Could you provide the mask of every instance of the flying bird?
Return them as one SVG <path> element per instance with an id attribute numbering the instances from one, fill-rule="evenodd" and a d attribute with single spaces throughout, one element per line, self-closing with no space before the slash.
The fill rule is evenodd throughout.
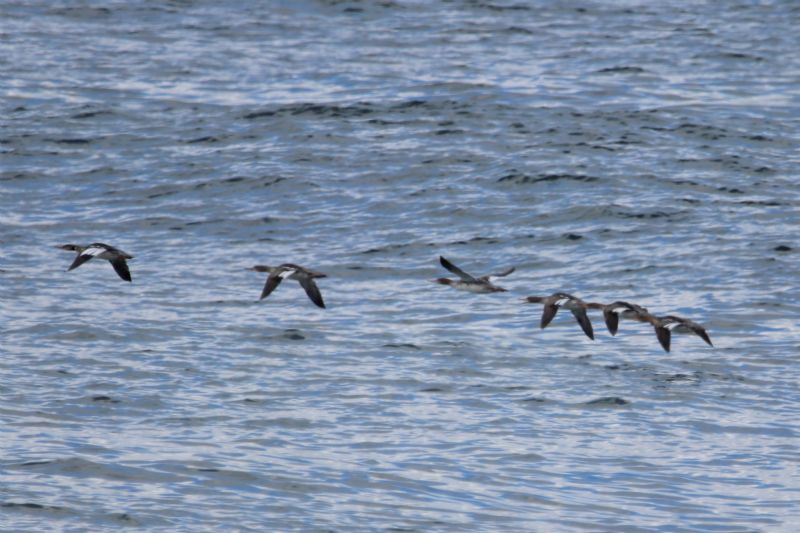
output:
<path id="1" fill-rule="evenodd" d="M 672 332 L 694 334 L 698 336 L 710 346 L 714 347 L 705 329 L 699 324 L 688 319 L 672 315 L 668 315 L 661 317 L 655 317 L 650 321 L 654 326 L 658 340 L 666 352 L 670 352 L 671 336 Z"/>
<path id="2" fill-rule="evenodd" d="M 327 277 L 327 275 L 319 272 L 313 271 L 291 263 L 285 263 L 276 267 L 263 265 L 257 265 L 248 269 L 253 271 L 270 273 L 261 294 L 260 299 L 264 299 L 277 288 L 284 279 L 289 279 L 298 281 L 305 291 L 311 301 L 320 308 L 326 308 L 323 299 L 314 279 L 319 278 Z"/>
<path id="3" fill-rule="evenodd" d="M 616 335 L 618 328 L 620 318 L 642 322 L 646 322 L 650 323 L 652 316 L 646 308 L 638 305 L 623 301 L 616 301 L 603 307 L 604 320 L 609 331 L 612 335 Z"/>
<path id="4" fill-rule="evenodd" d="M 444 257 L 440 256 L 440 264 L 449 271 L 460 278 L 456 280 L 447 278 L 438 278 L 430 281 L 438 284 L 447 285 L 456 289 L 470 292 L 479 293 L 506 292 L 507 290 L 492 283 L 491 278 L 498 277 L 505 277 L 515 271 L 515 267 L 511 267 L 504 271 L 479 277 L 472 276 L 456 266 Z"/>
<path id="5" fill-rule="evenodd" d="M 588 303 L 576 297 L 566 293 L 558 292 L 546 297 L 530 296 L 523 299 L 525 303 L 540 303 L 544 306 L 540 324 L 543 330 L 552 320 L 556 316 L 558 309 L 562 307 L 571 311 L 587 337 L 594 340 L 594 335 L 592 325 L 587 314 L 587 309 L 603 309 L 604 305 L 597 303 Z"/>
<path id="6" fill-rule="evenodd" d="M 74 244 L 68 244 L 57 246 L 59 248 L 64 250 L 77 252 L 77 256 L 67 271 L 71 271 L 94 258 L 104 259 L 109 261 L 119 277 L 128 282 L 132 281 L 131 275 L 126 260 L 134 258 L 133 256 L 121 250 L 109 245 L 102 243 L 93 243 L 86 247 Z"/>

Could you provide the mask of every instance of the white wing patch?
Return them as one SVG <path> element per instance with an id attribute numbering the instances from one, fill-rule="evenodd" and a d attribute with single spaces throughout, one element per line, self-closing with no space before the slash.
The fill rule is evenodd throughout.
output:
<path id="1" fill-rule="evenodd" d="M 570 301 L 570 299 L 568 298 L 562 298 L 558 300 L 555 303 L 556 306 L 561 306 Z"/>
<path id="2" fill-rule="evenodd" d="M 284 279 L 298 272 L 294 269 L 288 269 L 278 274 L 279 278 Z"/>
<path id="3" fill-rule="evenodd" d="M 100 247 L 89 247 L 83 251 L 81 255 L 86 255 L 97 256 L 101 254 L 106 251 L 104 248 Z"/>

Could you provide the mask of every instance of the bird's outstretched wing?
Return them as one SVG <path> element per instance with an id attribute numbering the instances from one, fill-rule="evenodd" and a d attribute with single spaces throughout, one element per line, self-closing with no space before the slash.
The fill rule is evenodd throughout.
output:
<path id="1" fill-rule="evenodd" d="M 544 305 L 540 326 L 543 329 L 549 324 L 556 315 L 558 311 L 558 306 L 553 302 L 546 302 Z"/>
<path id="2" fill-rule="evenodd" d="M 508 276 L 516 270 L 513 266 L 503 271 L 498 273 L 489 274 L 481 277 L 481 280 L 486 281 L 491 281 L 491 278 L 495 278 Z"/>
<path id="3" fill-rule="evenodd" d="M 75 259 L 68 269 L 70 271 L 78 267 L 87 262 L 96 256 L 106 251 L 106 249 L 92 245 L 82 251 Z"/>
<path id="4" fill-rule="evenodd" d="M 603 312 L 605 323 L 608 329 L 612 336 L 616 334 L 618 330 L 619 320 L 619 315 L 616 311 L 611 309 L 610 307 L 606 307 Z"/>
<path id="5" fill-rule="evenodd" d="M 300 284 L 303 288 L 311 301 L 316 305 L 321 308 L 325 308 L 325 305 L 318 287 L 311 277 L 305 277 L 298 280 Z"/>
<path id="6" fill-rule="evenodd" d="M 453 264 L 441 255 L 440 258 L 440 264 L 449 271 L 454 274 L 458 276 L 465 281 L 477 281 L 475 277 L 465 272 Z"/>
<path id="7" fill-rule="evenodd" d="M 578 322 L 586 335 L 591 339 L 594 340 L 593 329 L 592 325 L 588 317 L 585 309 L 573 309 L 572 312 Z"/>
<path id="8" fill-rule="evenodd" d="M 655 329 L 656 335 L 660 343 L 665 351 L 668 352 L 670 351 L 671 336 L 671 331 L 667 328 L 656 324 Z"/>
<path id="9" fill-rule="evenodd" d="M 111 264 L 119 276 L 124 280 L 130 282 L 132 281 L 131 275 L 126 261 L 122 256 L 110 262 Z"/>
<path id="10" fill-rule="evenodd" d="M 279 274 L 270 274 L 267 279 L 264 287 L 261 294 L 260 299 L 264 299 L 279 286 L 283 279 Z"/>
<path id="11" fill-rule="evenodd" d="M 690 330 L 704 340 L 708 345 L 714 347 L 705 329 L 701 326 L 694 323 L 688 325 Z"/>

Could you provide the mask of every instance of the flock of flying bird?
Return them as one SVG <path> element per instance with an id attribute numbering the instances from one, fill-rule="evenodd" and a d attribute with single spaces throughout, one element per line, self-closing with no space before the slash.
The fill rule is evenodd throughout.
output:
<path id="1" fill-rule="evenodd" d="M 612 336 L 617 334 L 620 318 L 651 324 L 654 328 L 657 338 L 664 350 L 670 352 L 671 333 L 688 333 L 697 335 L 709 345 L 713 345 L 705 329 L 700 325 L 688 319 L 672 315 L 654 316 L 645 307 L 623 301 L 616 301 L 610 304 L 587 302 L 566 293 L 558 292 L 548 296 L 528 296 L 522 300 L 526 303 L 535 303 L 544 305 L 540 325 L 543 329 L 550 323 L 562 307 L 572 313 L 586 335 L 594 341 L 594 334 L 587 310 L 601 310 L 607 327 Z M 255 265 L 248 270 L 269 274 L 259 299 L 264 299 L 286 279 L 298 281 L 311 301 L 320 308 L 326 308 L 323 299 L 314 279 L 328 277 L 324 274 L 289 262 L 278 266 Z M 127 282 L 132 280 L 126 260 L 134 258 L 129 254 L 105 243 L 93 243 L 86 247 L 73 244 L 66 244 L 57 247 L 78 254 L 68 269 L 70 271 L 94 258 L 108 260 L 119 276 Z M 492 283 L 492 278 L 504 277 L 515 271 L 514 266 L 499 273 L 476 277 L 469 274 L 452 263 L 441 255 L 440 262 L 445 269 L 456 275 L 459 279 L 437 278 L 432 282 L 475 293 L 507 292 L 507 290 Z"/>

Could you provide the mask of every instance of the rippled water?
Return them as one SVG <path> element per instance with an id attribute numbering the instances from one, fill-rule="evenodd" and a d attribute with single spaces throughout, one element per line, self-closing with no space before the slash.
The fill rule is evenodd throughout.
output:
<path id="1" fill-rule="evenodd" d="M 794 2 L 379 2 L 53 2 L 13 0 L 0 4 L 2 123 L 0 134 L 0 334 L 0 527 L 4 530 L 103 530 L 128 525 L 176 530 L 793 531 L 800 518 L 798 267 L 800 7 Z M 594 301 L 628 300 L 704 323 L 716 347 L 691 336 L 675 337 L 671 354 L 662 351 L 650 327 L 625 321 L 613 338 L 595 313 L 596 341 L 586 339 L 566 311 L 540 331 L 540 307 L 521 305 L 520 297 L 560 290 Z M 318 282 L 329 309 L 314 308 L 295 282 L 286 282 L 263 302 L 257 300 L 265 278 L 246 267 L 292 261 L 329 274 Z M 510 292 L 475 296 L 428 283 L 447 274 L 437 263 L 442 254 L 476 275 L 517 266 L 501 283 Z M 132 254 L 133 284 L 122 282 L 104 260 L 64 272 L 74 257 L 54 245 L 105 241 Z"/>

